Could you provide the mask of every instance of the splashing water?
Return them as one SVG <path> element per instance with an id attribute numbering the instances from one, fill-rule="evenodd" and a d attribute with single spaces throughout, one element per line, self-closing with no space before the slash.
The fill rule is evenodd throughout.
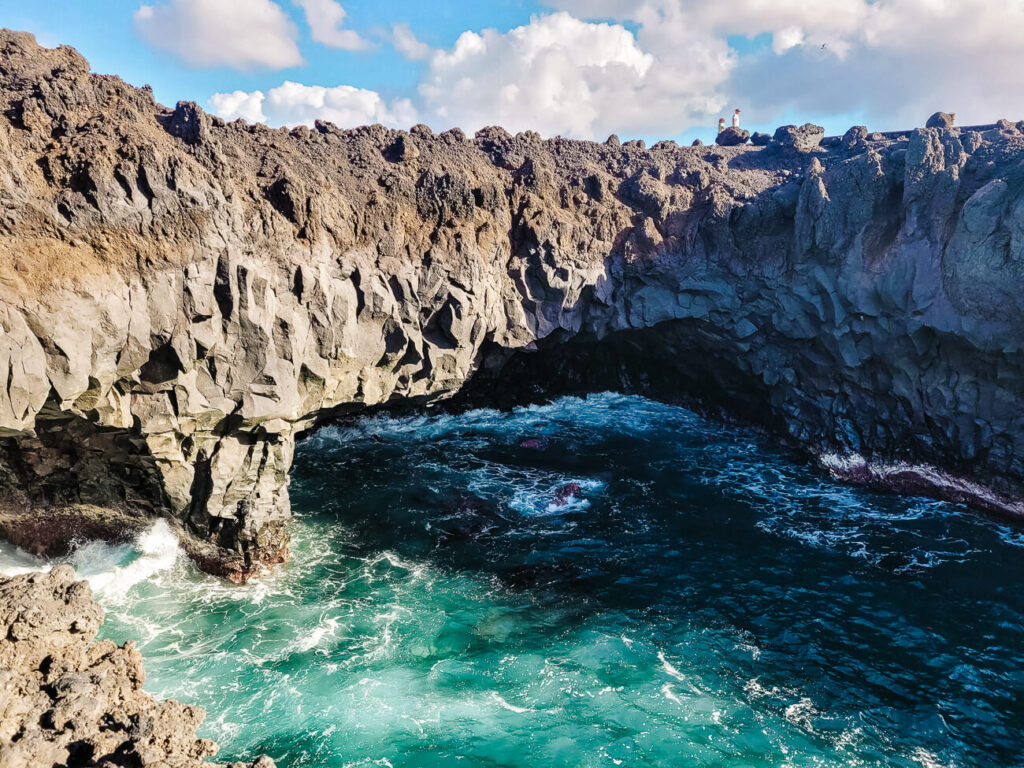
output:
<path id="1" fill-rule="evenodd" d="M 206 706 L 210 714 L 202 732 L 222 744 L 222 760 L 267 752 L 283 766 L 896 766 L 932 768 L 1024 765 L 1024 657 L 1024 533 L 951 504 L 881 495 L 834 484 L 822 473 L 751 433 L 707 422 L 689 412 L 634 397 L 602 395 L 514 411 L 368 419 L 318 432 L 298 448 L 292 494 L 295 511 L 293 561 L 272 576 L 240 588 L 201 574 L 179 553 L 170 530 L 160 523 L 132 545 L 84 544 L 70 558 L 107 608 L 106 637 L 138 640 L 146 660 L 149 691 Z M 0 550 L 0 573 L 37 568 L 41 564 L 9 548 Z"/>

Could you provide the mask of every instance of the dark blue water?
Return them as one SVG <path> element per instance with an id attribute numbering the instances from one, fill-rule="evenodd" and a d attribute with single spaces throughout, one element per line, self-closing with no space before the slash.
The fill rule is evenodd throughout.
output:
<path id="1" fill-rule="evenodd" d="M 1024 766 L 1024 533 L 955 505 L 876 494 L 839 485 L 762 437 L 636 397 L 604 395 L 504 414 L 482 410 L 455 417 L 378 418 L 324 430 L 300 445 L 291 496 L 298 516 L 294 560 L 275 576 L 239 590 L 201 575 L 180 557 L 168 556 L 159 531 L 134 546 L 87 557 L 109 615 L 106 633 L 116 639 L 141 638 L 152 691 L 201 704 L 214 713 L 204 732 L 222 743 L 224 758 L 266 751 L 286 766 Z M 530 437 L 545 451 L 518 447 Z"/>

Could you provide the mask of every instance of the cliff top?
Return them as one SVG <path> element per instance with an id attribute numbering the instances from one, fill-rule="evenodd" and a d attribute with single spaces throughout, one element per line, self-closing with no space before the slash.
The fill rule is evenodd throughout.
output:
<path id="1" fill-rule="evenodd" d="M 0 36 L 0 140 L 0 193 L 6 212 L 0 220 L 0 282 L 39 293 L 65 282 L 114 270 L 127 274 L 189 262 L 196 244 L 212 237 L 209 209 L 229 206 L 251 224 L 255 239 L 293 239 L 298 260 L 302 251 L 325 247 L 338 253 L 355 248 L 377 248 L 383 257 L 410 255 L 380 223 L 417 216 L 428 230 L 475 207 L 509 206 L 509 189 L 516 184 L 541 193 L 559 208 L 614 205 L 618 199 L 634 207 L 678 204 L 704 191 L 707 204 L 746 199 L 782 182 L 805 166 L 807 158 L 772 156 L 756 147 L 680 147 L 669 141 L 645 149 L 641 142 L 601 143 L 554 138 L 545 140 L 531 131 L 513 136 L 498 127 L 485 128 L 469 140 L 457 128 L 436 135 L 423 125 L 406 132 L 374 125 L 345 130 L 321 121 L 313 128 L 278 129 L 208 116 L 194 103 L 179 103 L 173 111 L 156 103 L 149 88 L 134 88 L 115 76 L 91 74 L 86 60 L 71 47 L 42 48 L 30 34 L 2 30 Z"/>

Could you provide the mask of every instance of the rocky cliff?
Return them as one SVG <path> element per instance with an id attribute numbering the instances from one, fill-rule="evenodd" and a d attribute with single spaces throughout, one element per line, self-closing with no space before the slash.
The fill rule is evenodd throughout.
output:
<path id="1" fill-rule="evenodd" d="M 64 565 L 48 573 L 28 574 L 0 580 L 0 764 L 6 768 L 36 768 L 40 766 L 127 768 L 218 768 L 203 759 L 217 751 L 212 741 L 196 738 L 196 729 L 203 719 L 202 710 L 170 700 L 158 702 L 142 690 L 145 675 L 140 654 L 131 643 L 119 647 L 110 641 L 93 642 L 103 618 L 103 611 L 92 599 L 88 583 L 75 581 L 72 569 Z M 274 768 L 273 760 L 263 757 L 251 764 L 234 763 L 220 768 Z"/>
<path id="2" fill-rule="evenodd" d="M 287 557 L 288 475 L 296 436 L 324 419 L 387 404 L 423 405 L 449 398 L 501 404 L 612 387 L 698 404 L 756 422 L 809 450 L 840 476 L 906 490 L 937 492 L 1010 513 L 1024 514 L 1024 134 L 1007 121 L 983 132 L 934 127 L 895 137 L 856 130 L 823 149 L 819 130 L 786 128 L 763 148 L 590 143 L 486 129 L 470 140 L 457 130 L 316 127 L 277 130 L 212 118 L 188 102 L 169 110 L 116 77 L 93 75 L 76 51 L 41 49 L 28 34 L 0 35 L 0 454 L 0 532 L 32 550 L 55 549 L 75 535 L 115 536 L 160 515 L 176 521 L 189 552 L 206 568 L 240 580 Z"/>

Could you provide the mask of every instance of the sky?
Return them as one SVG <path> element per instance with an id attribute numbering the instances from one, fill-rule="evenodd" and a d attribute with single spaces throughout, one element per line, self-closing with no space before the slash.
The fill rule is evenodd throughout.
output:
<path id="1" fill-rule="evenodd" d="M 832 136 L 858 123 L 877 131 L 918 127 L 936 110 L 956 112 L 962 125 L 1024 119 L 1024 92 L 1020 75 L 1024 49 L 1024 0 L 0 0 L 0 26 L 33 32 L 43 45 L 71 44 L 87 57 L 96 73 L 117 74 L 133 85 L 151 85 L 159 102 L 169 105 L 188 99 L 223 117 L 291 126 L 326 119 L 346 128 L 377 121 L 399 129 L 423 122 L 438 131 L 457 126 L 469 133 L 495 123 L 511 130 L 601 140 L 614 133 L 626 139 L 713 140 L 717 121 L 740 107 L 744 128 L 772 132 L 779 124 L 815 122 Z"/>

